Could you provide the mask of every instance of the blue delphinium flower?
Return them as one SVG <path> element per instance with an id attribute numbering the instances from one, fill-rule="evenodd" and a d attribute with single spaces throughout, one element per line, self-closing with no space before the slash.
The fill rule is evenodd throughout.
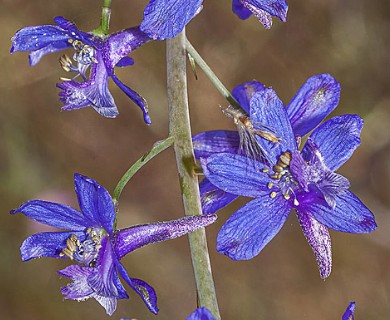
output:
<path id="1" fill-rule="evenodd" d="M 69 258 L 79 264 L 69 266 L 57 272 L 62 276 L 70 278 L 74 281 L 61 289 L 66 298 L 79 301 L 94 297 L 105 309 L 108 315 L 112 315 L 116 308 L 117 299 L 129 298 L 119 278 L 119 274 L 126 282 L 143 300 L 152 313 L 158 314 L 156 293 L 152 287 L 140 279 L 130 278 L 126 270 L 120 262 L 121 258 L 133 251 L 148 244 L 175 238 L 207 225 L 215 221 L 215 215 L 185 217 L 177 220 L 135 226 L 119 230 L 115 230 L 116 213 L 112 199 L 108 192 L 94 180 L 75 173 L 75 189 L 81 211 L 76 210 L 66 205 L 39 200 L 33 200 L 25 203 L 11 213 L 21 212 L 30 219 L 67 231 L 38 233 L 27 238 L 20 247 L 22 261 L 43 257 Z"/>
<path id="2" fill-rule="evenodd" d="M 57 17 L 53 19 L 57 25 L 49 25 L 26 27 L 17 32 L 12 39 L 11 53 L 15 51 L 29 51 L 29 61 L 32 66 L 38 63 L 44 55 L 68 48 L 73 47 L 75 51 L 73 58 L 75 66 L 69 56 L 63 55 L 59 61 L 63 69 L 69 72 L 73 72 L 77 75 L 72 79 L 66 79 L 62 78 L 63 82 L 56 85 L 61 89 L 59 94 L 60 100 L 64 103 L 63 110 L 71 110 L 91 106 L 100 114 L 111 119 L 119 114 L 113 97 L 108 89 L 108 79 L 112 78 L 116 85 L 143 110 L 144 120 L 149 125 L 151 121 L 148 112 L 148 107 L 145 99 L 118 79 L 114 71 L 115 66 L 122 67 L 131 65 L 135 62 L 127 55 L 151 39 L 137 27 L 126 29 L 104 37 L 95 36 L 78 30 L 75 24 L 62 17 Z M 80 82 L 76 81 L 77 76 Z"/>
<path id="3" fill-rule="evenodd" d="M 295 136 L 299 139 L 313 129 L 328 115 L 335 109 L 339 101 L 340 93 L 340 85 L 330 74 L 320 74 L 309 77 L 286 107 L 287 113 L 291 123 Z M 243 154 L 253 158 L 265 159 L 268 155 L 266 150 L 252 147 L 261 137 L 255 134 L 248 131 L 241 121 L 238 121 L 238 131 L 220 130 L 205 132 L 198 134 L 193 137 L 194 150 L 196 158 L 207 157 L 216 153 L 229 152 Z M 230 194 L 212 185 L 206 177 L 200 184 L 202 207 L 203 213 L 213 213 L 227 205 L 239 196 Z M 239 85 L 233 89 L 232 94 L 244 110 L 249 116 L 249 120 L 253 122 L 254 129 L 258 129 L 259 126 L 263 127 L 267 130 L 272 129 L 261 124 L 250 118 L 250 101 L 254 94 L 267 88 L 259 82 L 254 80 Z M 246 117 L 243 113 L 241 116 L 245 119 Z"/>
<path id="4" fill-rule="evenodd" d="M 356 305 L 356 303 L 354 302 L 350 302 L 345 312 L 342 317 L 342 320 L 354 320 L 354 313 Z"/>
<path id="5" fill-rule="evenodd" d="M 198 308 L 185 320 L 215 320 L 215 318 L 209 310 L 205 307 L 200 307 L 202 308 Z"/>
<path id="6" fill-rule="evenodd" d="M 292 208 L 296 211 L 303 232 L 316 256 L 321 277 L 326 278 L 331 273 L 331 244 L 328 228 L 343 232 L 354 233 L 372 232 L 376 227 L 374 216 L 354 194 L 349 191 L 349 181 L 344 177 L 334 172 L 349 158 L 360 143 L 359 135 L 363 125 L 362 119 L 356 115 L 345 115 L 332 118 L 314 130 L 303 147 L 302 152 L 298 151 L 297 140 L 287 111 L 273 89 L 266 88 L 253 94 L 250 100 L 250 121 L 259 122 L 275 130 L 275 134 L 282 139 L 276 144 L 264 139 L 256 140 L 266 152 L 268 161 L 258 161 L 234 152 L 213 154 L 207 157 L 201 158 L 201 164 L 205 175 L 212 185 L 230 194 L 255 198 L 230 217 L 220 230 L 217 240 L 217 250 L 235 260 L 250 259 L 257 255 L 282 227 Z M 301 123 L 301 132 L 306 133 L 318 124 L 320 117 L 312 116 L 323 111 L 311 111 L 301 103 L 301 116 L 312 123 Z M 294 97 L 292 106 L 297 101 Z M 301 120 L 295 120 L 297 125 Z"/>
<path id="7" fill-rule="evenodd" d="M 154 39 L 158 40 L 162 40 L 173 37 L 182 31 L 186 24 L 201 11 L 203 0 L 151 0 L 144 11 L 144 18 L 141 24 L 141 30 Z M 248 18 L 252 13 L 258 18 L 265 28 L 269 29 L 272 25 L 272 20 L 271 16 L 275 16 L 279 18 L 285 23 L 288 7 L 286 0 L 233 0 L 233 11 L 242 19 Z"/>

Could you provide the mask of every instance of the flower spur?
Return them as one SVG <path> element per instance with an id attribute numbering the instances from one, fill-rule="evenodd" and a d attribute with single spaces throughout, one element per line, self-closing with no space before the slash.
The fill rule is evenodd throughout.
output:
<path id="1" fill-rule="evenodd" d="M 39 200 L 28 201 L 15 210 L 11 211 L 12 215 L 19 212 L 31 219 L 66 231 L 37 233 L 25 239 L 20 248 L 22 261 L 26 261 L 41 257 L 68 258 L 77 263 L 57 272 L 62 276 L 72 279 L 71 283 L 61 289 L 65 298 L 80 301 L 92 298 L 96 299 L 105 309 L 108 315 L 112 315 L 116 308 L 117 300 L 129 298 L 120 280 L 119 275 L 141 297 L 151 312 L 158 314 L 157 297 L 153 288 L 141 279 L 130 278 L 126 270 L 120 261 L 127 254 L 146 245 L 179 237 L 201 227 L 208 225 L 216 220 L 215 215 L 185 217 L 177 220 L 134 226 L 124 229 L 116 230 L 114 226 L 116 217 L 113 201 L 108 192 L 94 180 L 75 173 L 75 189 L 81 210 L 79 211 L 65 205 Z"/>

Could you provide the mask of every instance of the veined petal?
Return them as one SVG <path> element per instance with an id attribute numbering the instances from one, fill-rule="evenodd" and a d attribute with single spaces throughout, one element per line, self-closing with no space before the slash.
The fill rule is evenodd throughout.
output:
<path id="1" fill-rule="evenodd" d="M 270 178 L 261 169 L 266 167 L 261 163 L 255 162 L 248 158 L 240 155 L 225 153 L 219 153 L 206 158 L 201 158 L 201 164 L 205 175 L 213 185 L 231 194 L 255 198 L 270 193 L 267 184 Z"/>
<path id="2" fill-rule="evenodd" d="M 12 43 L 11 54 L 15 51 L 33 51 L 41 49 L 51 45 L 57 48 L 57 50 L 50 51 L 42 53 L 42 56 L 47 53 L 52 52 L 66 48 L 72 45 L 67 41 L 70 37 L 70 33 L 57 26 L 51 25 L 44 25 L 42 26 L 32 26 L 23 28 L 16 32 L 12 39 Z"/>
<path id="3" fill-rule="evenodd" d="M 228 256 L 234 260 L 248 260 L 259 254 L 262 249 L 267 245 L 280 230 L 287 218 L 291 210 L 290 204 L 280 195 L 274 198 L 268 197 L 262 197 L 251 201 L 236 212 L 230 217 L 222 227 L 218 234 L 217 241 L 217 251 Z"/>
<path id="4" fill-rule="evenodd" d="M 75 234 L 82 241 L 84 236 L 84 232 L 70 231 L 72 232 L 48 232 L 35 234 L 31 236 L 24 240 L 20 248 L 21 256 L 22 261 L 26 261 L 37 258 L 45 257 L 60 258 L 60 254 L 62 249 L 66 247 L 66 241 L 70 236 L 71 234 Z"/>
<path id="5" fill-rule="evenodd" d="M 215 186 L 205 177 L 199 185 L 201 202 L 202 206 L 202 210 L 203 214 L 212 214 L 226 206 L 236 199 L 238 196 L 226 192 L 220 189 Z"/>
<path id="6" fill-rule="evenodd" d="M 148 106 L 147 102 L 143 97 L 126 85 L 121 82 L 116 76 L 113 72 L 111 76 L 116 85 L 135 103 L 139 106 L 143 113 L 144 121 L 147 124 L 151 124 L 151 120 L 148 111 Z"/>
<path id="7" fill-rule="evenodd" d="M 32 200 L 25 203 L 18 208 L 9 212 L 12 214 L 19 212 L 23 213 L 27 217 L 38 222 L 55 227 L 62 229 L 79 231 L 83 231 L 84 229 L 89 227 L 89 221 L 85 219 L 80 212 L 68 206 L 51 202 L 40 200 Z"/>
<path id="8" fill-rule="evenodd" d="M 233 0 L 232 5 L 232 10 L 240 19 L 245 20 L 249 18 L 252 14 L 252 12 L 248 9 L 243 6 L 240 0 Z"/>
<path id="9" fill-rule="evenodd" d="M 357 115 L 348 114 L 340 116 L 334 117 L 324 123 L 320 126 L 311 134 L 310 138 L 318 147 L 321 153 L 326 166 L 333 171 L 336 170 L 350 158 L 354 151 L 360 144 L 360 133 L 363 127 L 364 121 Z M 310 153 L 307 145 L 305 145 L 302 151 L 305 159 L 309 158 Z"/>
<path id="10" fill-rule="evenodd" d="M 371 212 L 354 194 L 349 191 L 345 191 L 345 193 L 335 196 L 336 203 L 336 207 L 333 209 L 328 206 L 325 201 L 318 199 L 316 201 L 312 198 L 308 198 L 308 201 L 298 195 L 297 199 L 300 203 L 299 210 L 309 215 L 319 222 L 327 227 L 338 231 L 350 233 L 366 233 L 374 231 L 376 229 L 376 225 L 374 216 Z"/>
<path id="11" fill-rule="evenodd" d="M 140 30 L 139 26 L 131 28 L 129 28 L 115 33 L 109 36 L 105 43 L 105 47 L 103 57 L 105 63 L 110 73 L 120 60 L 142 45 L 151 40 L 152 39 Z"/>
<path id="12" fill-rule="evenodd" d="M 111 197 L 107 190 L 92 179 L 78 174 L 74 174 L 75 189 L 79 203 L 80 208 L 85 217 L 91 221 L 91 227 L 100 227 L 106 230 L 108 234 L 112 235 L 114 230 L 113 229 L 115 218 L 116 217 L 114 205 Z"/>
<path id="13" fill-rule="evenodd" d="M 297 150 L 296 140 L 289 120 L 285 109 L 282 102 L 279 98 L 274 90 L 270 88 L 267 88 L 254 94 L 250 102 L 250 119 L 256 123 L 261 123 L 265 126 L 270 128 L 277 137 L 282 139 L 280 142 L 276 143 L 271 142 L 260 137 L 257 137 L 257 140 L 264 150 L 266 150 L 274 164 L 276 164 L 280 155 L 284 152 Z"/>
<path id="14" fill-rule="evenodd" d="M 303 136 L 313 129 L 331 112 L 335 109 L 339 101 L 341 86 L 330 74 L 320 74 L 309 78 L 298 91 L 287 107 L 287 112 L 293 128 L 294 133 L 299 136 Z"/>
<path id="15" fill-rule="evenodd" d="M 250 101 L 253 96 L 256 92 L 261 91 L 265 89 L 265 86 L 259 82 L 255 80 L 241 84 L 237 86 L 232 90 L 232 94 L 234 98 L 238 101 L 241 107 L 249 114 L 250 112 Z"/>
<path id="16" fill-rule="evenodd" d="M 197 309 L 185 320 L 215 320 L 215 319 L 211 312 L 205 307 L 202 307 Z"/>
<path id="17" fill-rule="evenodd" d="M 300 223 L 303 232 L 316 257 L 317 262 L 321 278 L 324 279 L 330 276 L 332 265 L 331 239 L 327 227 L 326 227 L 308 215 L 301 212 L 297 210 L 296 213 Z"/>
<path id="18" fill-rule="evenodd" d="M 201 157 L 207 157 L 213 154 L 226 152 L 231 153 L 239 153 L 240 140 L 239 135 L 237 131 L 221 130 L 214 130 L 200 133 L 196 135 L 192 138 L 194 149 L 195 156 L 198 160 Z"/>
<path id="19" fill-rule="evenodd" d="M 157 306 L 157 296 L 155 290 L 149 285 L 145 282 L 139 279 L 131 278 L 128 275 L 126 270 L 119 261 L 117 267 L 119 272 L 122 277 L 132 288 L 142 299 L 146 305 L 152 313 L 157 314 L 159 310 Z"/>
<path id="20" fill-rule="evenodd" d="M 133 226 L 129 228 L 118 230 L 116 234 L 115 249 L 116 254 L 119 260 L 127 254 L 137 249 L 149 244 L 176 238 L 191 232 L 199 228 L 204 227 L 212 223 L 217 219 L 217 215 L 203 215 L 201 216 L 188 216 L 180 219 L 164 222 L 159 222 L 151 224 Z"/>
<path id="21" fill-rule="evenodd" d="M 275 16 L 284 22 L 286 22 L 286 19 L 288 8 L 287 2 L 284 0 L 240 0 L 243 6 L 252 12 L 259 20 L 263 24 L 265 28 L 269 29 L 272 25 L 272 20 L 271 16 Z"/>
<path id="22" fill-rule="evenodd" d="M 155 40 L 163 40 L 167 38 L 172 38 L 182 31 L 185 26 L 201 9 L 203 0 L 151 0 L 144 10 L 144 18 L 141 24 L 141 30 Z"/>

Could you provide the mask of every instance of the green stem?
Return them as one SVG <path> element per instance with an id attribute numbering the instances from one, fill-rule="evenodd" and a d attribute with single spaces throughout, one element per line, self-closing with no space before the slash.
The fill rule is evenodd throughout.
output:
<path id="1" fill-rule="evenodd" d="M 103 36 L 108 34 L 111 11 L 111 0 L 103 0 L 102 10 L 101 21 L 100 26 L 91 32 L 98 36 Z"/>
<path id="2" fill-rule="evenodd" d="M 227 89 L 199 54 L 188 40 L 189 39 L 185 39 L 185 45 L 186 51 L 190 54 L 196 63 L 203 71 L 216 88 L 220 93 L 230 104 L 233 108 L 241 112 L 246 113 L 237 101 Z"/>
<path id="3" fill-rule="evenodd" d="M 167 83 L 169 118 L 169 133 L 174 139 L 174 147 L 181 189 L 185 213 L 185 215 L 202 215 L 197 176 L 195 172 L 195 161 L 194 157 L 189 116 L 187 91 L 186 70 L 185 30 L 173 39 L 167 40 Z M 201 228 L 189 234 L 190 248 L 197 289 L 199 305 L 207 307 L 212 312 L 216 319 L 220 319 L 220 317 L 211 269 L 210 259 L 209 257 L 205 229 Z"/>
<path id="4" fill-rule="evenodd" d="M 160 153 L 172 145 L 174 140 L 172 137 L 169 137 L 164 140 L 158 141 L 154 144 L 151 150 L 135 162 L 126 172 L 122 177 L 114 190 L 113 195 L 113 200 L 115 204 L 116 204 L 124 188 L 129 181 L 141 167 L 143 167 L 147 162 Z"/>

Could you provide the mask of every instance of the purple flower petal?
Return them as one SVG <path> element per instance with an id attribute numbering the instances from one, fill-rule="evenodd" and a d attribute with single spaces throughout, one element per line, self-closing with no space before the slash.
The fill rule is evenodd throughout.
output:
<path id="1" fill-rule="evenodd" d="M 61 16 L 58 16 L 53 19 L 56 24 L 61 28 L 68 32 L 69 35 L 70 33 L 70 38 L 81 41 L 85 44 L 95 47 L 96 47 L 96 44 L 92 39 L 96 40 L 101 38 L 96 38 L 94 35 L 78 30 L 76 24 L 72 22 Z"/>
<path id="2" fill-rule="evenodd" d="M 255 123 L 261 123 L 265 126 L 270 128 L 276 136 L 282 139 L 279 143 L 274 143 L 258 137 L 257 140 L 262 149 L 266 150 L 271 158 L 272 163 L 276 164 L 280 155 L 284 152 L 297 150 L 296 141 L 293 131 L 284 106 L 283 104 L 273 89 L 269 88 L 255 93 L 252 98 L 250 104 L 250 113 L 251 111 L 250 119 Z"/>
<path id="3" fill-rule="evenodd" d="M 354 151 L 360 144 L 360 133 L 363 127 L 363 121 L 358 115 L 344 115 L 335 117 L 325 122 L 320 126 L 311 134 L 310 138 L 318 147 L 321 153 L 326 166 L 333 171 L 336 170 L 350 158 Z M 302 153 L 305 159 L 309 158 L 310 153 L 307 146 L 305 145 L 302 151 Z"/>
<path id="4" fill-rule="evenodd" d="M 325 201 L 321 201 L 320 198 L 316 200 L 312 198 L 302 198 L 299 194 L 297 198 L 300 204 L 299 211 L 308 214 L 316 220 L 327 227 L 340 232 L 357 233 L 366 233 L 374 231 L 377 226 L 373 215 L 369 209 L 352 193 L 349 191 L 345 191 L 345 193 L 336 196 L 336 207 L 333 209 L 328 206 Z"/>
<path id="5" fill-rule="evenodd" d="M 255 80 L 241 84 L 237 86 L 232 90 L 232 94 L 234 98 L 235 98 L 243 109 L 249 114 L 250 112 L 250 101 L 254 94 L 265 89 L 265 86 L 259 82 Z"/>
<path id="6" fill-rule="evenodd" d="M 215 320 L 215 319 L 211 312 L 205 307 L 202 307 L 197 309 L 185 320 Z"/>
<path id="7" fill-rule="evenodd" d="M 147 102 L 143 97 L 133 90 L 124 84 L 118 79 L 114 73 L 113 74 L 112 72 L 111 77 L 118 87 L 134 102 L 140 107 L 143 113 L 144 121 L 147 124 L 151 124 L 151 120 L 149 115 L 148 112 L 148 106 Z"/>
<path id="8" fill-rule="evenodd" d="M 45 25 L 43 26 L 35 26 L 27 27 L 23 28 L 16 32 L 12 39 L 12 47 L 10 52 L 12 53 L 16 51 L 33 51 L 38 50 L 41 52 L 37 56 L 30 60 L 31 65 L 34 65 L 39 62 L 40 58 L 44 55 L 48 53 L 57 51 L 72 46 L 68 41 L 70 34 L 61 28 L 56 26 L 50 25 Z"/>
<path id="9" fill-rule="evenodd" d="M 32 66 L 36 65 L 44 55 L 55 52 L 65 49 L 69 47 L 69 42 L 60 42 L 58 43 L 52 43 L 40 49 L 32 51 L 29 54 L 29 64 Z"/>
<path id="10" fill-rule="evenodd" d="M 50 232 L 40 233 L 32 235 L 24 240 L 20 248 L 21 256 L 22 261 L 26 261 L 37 258 L 45 257 L 60 258 L 60 254 L 62 249 L 66 247 L 66 241 L 70 236 L 71 234 L 75 234 L 78 238 L 83 240 L 84 232 L 70 231 L 72 232 Z"/>
<path id="11" fill-rule="evenodd" d="M 350 302 L 345 312 L 342 317 L 342 320 L 354 320 L 354 313 L 356 305 L 356 303 L 354 302 Z"/>
<path id="12" fill-rule="evenodd" d="M 119 272 L 122 277 L 142 299 L 146 305 L 152 313 L 157 314 L 159 310 L 157 306 L 157 296 L 155 290 L 149 285 L 145 282 L 139 279 L 131 278 L 129 277 L 125 268 L 118 262 L 117 267 Z"/>
<path id="13" fill-rule="evenodd" d="M 218 234 L 217 241 L 217 251 L 228 256 L 234 260 L 248 260 L 259 254 L 262 249 L 267 245 L 280 230 L 287 218 L 292 208 L 280 195 L 274 198 L 268 197 L 259 198 L 251 201 L 233 214 L 222 227 Z"/>
<path id="14" fill-rule="evenodd" d="M 253 13 L 259 20 L 263 24 L 266 29 L 269 29 L 272 25 L 272 20 L 271 16 L 276 16 L 284 22 L 286 22 L 286 19 L 288 8 L 287 2 L 283 0 L 240 0 L 242 5 Z"/>
<path id="15" fill-rule="evenodd" d="M 149 244 L 176 238 L 193 231 L 199 228 L 204 227 L 212 223 L 217 219 L 217 215 L 204 215 L 202 216 L 188 216 L 180 219 L 164 222 L 160 222 L 152 224 L 140 225 L 124 229 L 118 230 L 116 234 L 115 249 L 118 259 L 122 258 L 127 254 L 137 249 Z"/>
<path id="16" fill-rule="evenodd" d="M 252 12 L 248 9 L 244 7 L 240 1 L 241 0 L 233 0 L 232 5 L 232 10 L 240 19 L 245 20 L 249 18 L 252 14 Z"/>
<path id="17" fill-rule="evenodd" d="M 335 109 L 339 101 L 341 85 L 329 74 L 320 74 L 309 78 L 298 91 L 287 107 L 287 112 L 293 128 L 294 133 L 299 136 L 303 136 L 316 127 L 328 114 Z"/>
<path id="18" fill-rule="evenodd" d="M 126 56 L 119 60 L 119 62 L 114 66 L 119 67 L 124 67 L 134 65 L 134 60 L 131 58 Z"/>
<path id="19" fill-rule="evenodd" d="M 104 45 L 105 46 L 104 50 L 103 59 L 105 64 L 108 69 L 110 76 L 114 67 L 118 62 L 140 46 L 151 40 L 151 38 L 141 31 L 139 27 L 129 28 L 115 33 L 110 35 Z"/>
<path id="20" fill-rule="evenodd" d="M 119 280 L 116 268 L 116 260 L 110 243 L 106 237 L 106 241 L 103 241 L 100 255 L 96 267 L 82 267 L 75 264 L 57 272 L 61 275 L 72 279 L 74 281 L 61 289 L 67 300 L 68 299 L 81 301 L 90 298 L 94 298 L 105 308 L 107 315 L 112 315 L 116 308 L 117 303 L 117 299 L 128 298 L 125 290 Z"/>
<path id="21" fill-rule="evenodd" d="M 144 18 L 141 24 L 141 30 L 146 33 L 152 38 L 156 40 L 163 40 L 167 38 L 172 38 L 182 31 L 185 26 L 201 9 L 203 0 L 151 0 L 144 10 Z"/>
<path id="22" fill-rule="evenodd" d="M 85 219 L 80 212 L 68 206 L 60 204 L 39 200 L 32 200 L 25 203 L 18 208 L 9 212 L 12 214 L 19 212 L 23 213 L 26 216 L 31 219 L 41 223 L 63 229 L 79 231 L 83 231 L 85 228 L 89 227 L 88 223 Z"/>
<path id="23" fill-rule="evenodd" d="M 324 279 L 330 276 L 332 265 L 331 239 L 327 228 L 323 225 L 306 214 L 302 213 L 297 210 L 296 213 L 300 223 L 303 232 L 316 257 L 317 262 L 320 273 L 321 278 Z"/>
<path id="24" fill-rule="evenodd" d="M 198 160 L 201 157 L 207 157 L 214 154 L 227 152 L 230 153 L 238 153 L 239 151 L 240 141 L 238 131 L 218 130 L 199 133 L 192 138 L 194 149 L 195 156 Z"/>
<path id="25" fill-rule="evenodd" d="M 202 206 L 202 210 L 203 214 L 212 214 L 226 206 L 236 199 L 238 196 L 226 192 L 220 189 L 215 186 L 205 177 L 199 185 L 201 202 Z"/>
<path id="26" fill-rule="evenodd" d="M 201 159 L 201 164 L 205 175 L 213 185 L 229 193 L 254 198 L 270 194 L 267 186 L 269 179 L 268 175 L 262 172 L 263 164 L 252 161 L 252 160 L 240 155 L 225 153 L 220 153 Z"/>
<path id="27" fill-rule="evenodd" d="M 111 197 L 107 190 L 92 179 L 78 174 L 74 174 L 75 189 L 81 210 L 85 217 L 91 221 L 90 227 L 100 227 L 106 230 L 108 234 L 112 235 L 114 230 L 113 228 L 115 219 L 116 217 L 114 205 Z"/>

